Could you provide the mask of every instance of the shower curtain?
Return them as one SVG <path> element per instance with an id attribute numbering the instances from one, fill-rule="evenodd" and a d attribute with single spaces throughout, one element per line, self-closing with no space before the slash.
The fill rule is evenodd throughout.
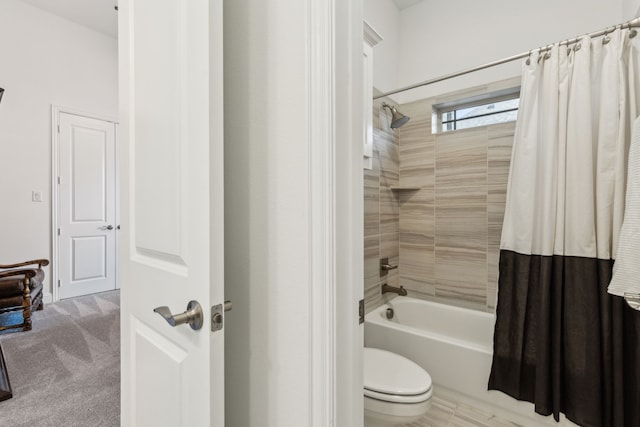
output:
<path id="1" fill-rule="evenodd" d="M 496 312 L 493 361 L 488 388 L 502 391 L 517 399 L 534 403 L 536 412 L 559 419 L 560 412 L 581 426 L 640 426 L 640 314 L 627 306 L 622 298 L 607 294 L 624 210 L 628 150 L 632 123 L 640 111 L 640 37 L 633 30 L 619 29 L 602 38 L 584 37 L 571 47 L 556 45 L 546 53 L 533 53 L 523 67 L 520 109 L 514 142 L 501 244 L 498 302 Z"/>

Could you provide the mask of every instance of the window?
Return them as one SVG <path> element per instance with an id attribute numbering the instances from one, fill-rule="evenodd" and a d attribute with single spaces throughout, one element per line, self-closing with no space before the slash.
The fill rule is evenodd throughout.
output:
<path id="1" fill-rule="evenodd" d="M 519 88 L 513 88 L 505 90 L 483 95 L 435 105 L 433 108 L 434 112 L 434 133 L 438 133 L 483 126 L 513 121 L 517 119 L 519 103 Z"/>

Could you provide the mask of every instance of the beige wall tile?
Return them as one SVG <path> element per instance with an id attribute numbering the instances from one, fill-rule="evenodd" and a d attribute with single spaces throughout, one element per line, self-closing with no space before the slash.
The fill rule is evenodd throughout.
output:
<path id="1" fill-rule="evenodd" d="M 380 258 L 388 258 L 390 259 L 395 258 L 397 259 L 399 255 L 399 233 L 390 233 L 386 234 L 380 234 Z"/>
<path id="2" fill-rule="evenodd" d="M 379 190 L 380 198 L 380 234 L 399 233 L 399 211 L 398 196 L 397 192 L 390 189 L 389 187 L 381 186 Z"/>
<path id="3" fill-rule="evenodd" d="M 411 243 L 415 236 L 411 236 L 401 235 L 399 274 L 400 284 L 410 291 L 416 291 L 424 295 L 435 296 L 435 283 L 434 278 L 435 274 L 434 270 L 435 266 L 435 252 L 433 246 L 415 245 Z"/>
<path id="4" fill-rule="evenodd" d="M 377 235 L 380 233 L 380 205 L 379 176 L 375 173 L 373 171 L 365 170 L 364 175 L 364 235 L 365 237 Z"/>
<path id="5" fill-rule="evenodd" d="M 434 157 L 435 138 L 429 137 L 421 141 L 417 141 L 401 145 L 400 150 L 400 180 L 399 185 L 403 187 L 421 187 L 434 185 Z"/>
<path id="6" fill-rule="evenodd" d="M 402 105 L 402 112 L 412 118 L 399 131 L 398 135 L 402 143 L 400 147 L 400 185 L 404 187 L 420 187 L 433 185 L 434 181 L 433 169 L 434 165 L 434 152 L 435 138 L 431 133 L 431 122 L 432 108 L 430 100 L 426 100 Z"/>
<path id="7" fill-rule="evenodd" d="M 380 251 L 379 236 L 373 236 L 364 238 L 364 267 L 365 289 L 373 286 L 379 282 L 379 265 Z"/>
<path id="8" fill-rule="evenodd" d="M 365 313 L 368 313 L 383 304 L 383 301 L 379 287 L 380 286 L 375 286 L 365 290 L 364 298 L 365 300 Z"/>
<path id="9" fill-rule="evenodd" d="M 399 209 L 397 195 L 388 188 L 399 184 L 399 161 L 398 138 L 397 132 L 389 128 L 389 113 L 381 107 L 382 100 L 374 102 L 373 114 L 374 118 L 374 125 L 373 170 L 364 170 L 364 213 L 365 253 L 364 267 L 365 285 L 365 307 L 367 312 L 382 304 L 385 299 L 381 297 L 380 286 L 383 281 L 397 287 L 399 280 L 398 269 L 394 270 L 384 277 L 380 277 L 379 267 L 380 259 L 386 255 L 395 266 L 399 260 Z"/>
<path id="10" fill-rule="evenodd" d="M 499 250 L 505 206 L 505 194 L 491 194 L 488 196 L 487 207 L 487 229 L 488 227 L 487 244 L 488 250 L 492 250 L 494 251 Z"/>
<path id="11" fill-rule="evenodd" d="M 374 129 L 374 148 L 377 150 L 380 167 L 380 181 L 382 186 L 398 186 L 399 182 L 399 150 L 395 131 L 389 129 L 385 131 L 378 129 Z"/>
<path id="12" fill-rule="evenodd" d="M 403 134 L 404 131 L 415 128 L 426 129 L 430 132 L 431 126 L 430 128 L 433 112 L 433 99 L 425 99 L 400 105 L 398 108 L 402 113 L 410 117 L 410 121 L 405 124 L 400 130 L 400 138 L 404 139 L 406 135 Z"/>
<path id="13" fill-rule="evenodd" d="M 487 252 L 487 235 L 488 233 L 486 207 L 482 208 L 442 208 L 438 206 L 436 209 L 436 222 L 437 226 L 435 234 L 435 244 L 436 248 L 455 248 L 476 251 Z"/>
<path id="14" fill-rule="evenodd" d="M 487 184 L 487 131 L 485 127 L 469 130 L 456 131 L 438 135 L 436 139 L 436 169 L 435 173 L 436 179 L 436 188 L 439 193 L 441 188 L 448 188 Z"/>
<path id="15" fill-rule="evenodd" d="M 428 240 L 423 243 L 433 245 L 433 241 L 435 233 L 435 192 L 433 186 L 424 187 L 419 190 L 403 191 L 399 192 L 399 232 L 406 234 L 415 234 L 422 235 Z"/>
<path id="16" fill-rule="evenodd" d="M 510 163 L 514 135 L 513 132 L 496 138 L 489 138 L 487 155 L 488 165 L 488 185 L 489 193 L 495 192 L 498 193 L 506 193 Z"/>
<path id="17" fill-rule="evenodd" d="M 484 311 L 486 309 L 487 293 L 487 259 L 486 252 L 467 250 L 456 248 L 446 248 L 436 247 L 435 262 L 436 296 L 443 298 L 451 299 L 454 304 L 477 308 Z"/>
<path id="18" fill-rule="evenodd" d="M 488 133 L 488 139 L 495 139 L 505 137 L 513 137 L 515 132 L 516 122 L 510 122 L 499 124 L 492 125 L 487 127 Z"/>
<path id="19" fill-rule="evenodd" d="M 456 93 L 397 106 L 399 111 L 412 118 L 401 129 L 389 129 L 390 113 L 382 109 L 380 100 L 374 106 L 374 123 L 378 123 L 374 135 L 374 171 L 365 172 L 365 232 L 368 240 L 365 259 L 367 310 L 389 299 L 389 295 L 380 296 L 380 284 L 386 282 L 393 286 L 401 284 L 407 288 L 412 296 L 492 312 L 496 303 L 500 236 L 504 212 L 509 167 L 515 122 L 432 135 L 432 104 L 484 94 L 490 91 L 516 86 L 518 78 L 505 81 Z M 400 266 L 384 277 L 379 277 L 378 264 L 381 257 L 390 257 L 390 263 Z M 416 187 L 415 191 L 389 191 L 393 186 Z M 378 240 L 378 259 L 374 259 L 374 235 Z M 376 190 L 378 198 L 376 211 Z"/>

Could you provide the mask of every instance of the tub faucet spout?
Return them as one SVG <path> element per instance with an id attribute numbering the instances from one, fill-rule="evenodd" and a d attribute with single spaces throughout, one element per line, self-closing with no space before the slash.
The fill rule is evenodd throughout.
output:
<path id="1" fill-rule="evenodd" d="M 407 290 L 402 286 L 398 287 L 394 287 L 384 283 L 382 286 L 381 291 L 382 289 L 382 294 L 389 293 L 387 292 L 395 293 L 398 295 L 403 296 L 407 296 Z"/>

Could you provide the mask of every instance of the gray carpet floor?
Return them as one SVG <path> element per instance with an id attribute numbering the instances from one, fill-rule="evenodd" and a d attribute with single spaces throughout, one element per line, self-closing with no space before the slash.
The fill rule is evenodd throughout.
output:
<path id="1" fill-rule="evenodd" d="M 33 316 L 33 331 L 0 335 L 0 343 L 2 347 L 13 392 L 13 398 L 0 403 L 0 427 L 116 427 L 120 425 L 120 296 L 118 291 L 114 291 L 66 300 L 46 305 L 43 311 L 35 312 Z"/>

